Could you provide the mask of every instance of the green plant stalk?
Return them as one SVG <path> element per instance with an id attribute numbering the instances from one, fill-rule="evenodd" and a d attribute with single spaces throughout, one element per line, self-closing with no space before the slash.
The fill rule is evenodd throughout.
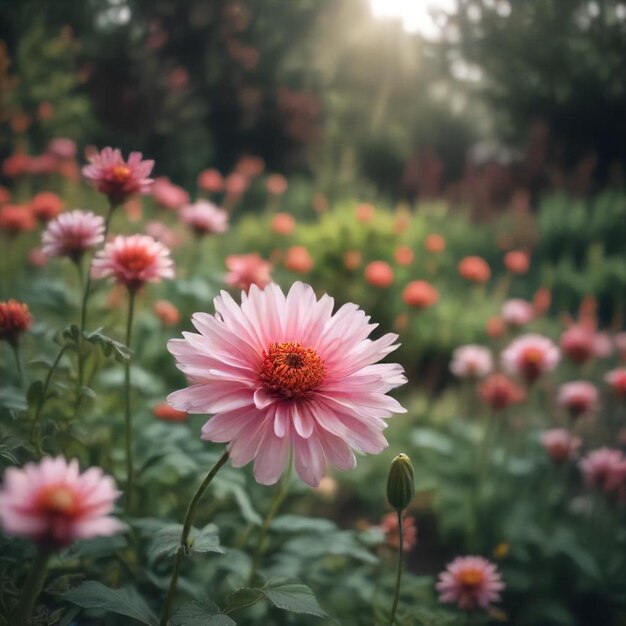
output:
<path id="1" fill-rule="evenodd" d="M 129 357 L 125 362 L 124 397 L 125 433 L 126 465 L 125 509 L 126 514 L 130 512 L 132 501 L 133 479 L 133 438 L 131 416 L 131 358 Z M 125 340 L 126 346 L 130 348 L 135 305 L 136 290 L 129 288 L 128 310 Z"/>
<path id="2" fill-rule="evenodd" d="M 16 365 L 16 370 L 18 377 L 18 381 L 21 388 L 23 389 L 25 385 L 22 363 L 21 362 L 21 357 L 19 351 L 19 346 L 17 341 L 13 342 L 10 342 L 11 347 L 14 354 Z"/>
<path id="3" fill-rule="evenodd" d="M 197 506 L 202 496 L 222 466 L 227 462 L 229 455 L 228 451 L 225 451 L 218 461 L 212 467 L 192 498 L 187 508 L 183 524 L 183 528 L 181 533 L 180 544 L 177 551 L 173 570 L 167 594 L 160 618 L 160 626 L 166 626 L 170 615 L 172 603 L 176 592 L 178 578 L 183 556 L 189 551 L 188 539 L 193 523 Z"/>
<path id="4" fill-rule="evenodd" d="M 390 617 L 389 625 L 393 626 L 399 601 L 403 566 L 404 538 L 404 534 L 402 520 L 402 511 L 397 511 L 399 535 L 399 551 L 397 571 L 394 599 Z"/>
<path id="5" fill-rule="evenodd" d="M 263 548 L 269 527 L 288 493 L 288 487 L 291 475 L 292 462 L 290 458 L 287 471 L 282 480 L 279 486 L 276 490 L 270 508 L 261 528 L 257 542 L 255 547 L 249 580 L 249 585 L 252 585 L 256 576 L 263 552 Z"/>
<path id="6" fill-rule="evenodd" d="M 48 561 L 51 555 L 50 551 L 43 548 L 39 548 L 35 561 L 27 577 L 19 600 L 9 617 L 8 626 L 24 626 L 30 623 L 31 616 L 37 599 L 43 588 L 45 581 Z"/>

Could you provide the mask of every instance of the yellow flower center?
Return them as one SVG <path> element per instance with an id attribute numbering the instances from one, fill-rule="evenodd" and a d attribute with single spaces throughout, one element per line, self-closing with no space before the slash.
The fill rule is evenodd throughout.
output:
<path id="1" fill-rule="evenodd" d="M 123 165 L 117 165 L 112 168 L 111 173 L 111 177 L 117 182 L 122 183 L 126 181 L 131 175 L 131 170 L 127 166 Z"/>
<path id="2" fill-rule="evenodd" d="M 44 488 L 39 494 L 37 498 L 37 504 L 42 508 L 51 513 L 67 515 L 73 515 L 77 509 L 76 495 L 70 487 L 63 485 L 52 485 Z"/>
<path id="3" fill-rule="evenodd" d="M 460 582 L 466 587 L 476 587 L 483 583 L 484 579 L 484 575 L 482 571 L 473 568 L 462 571 L 459 576 Z"/>

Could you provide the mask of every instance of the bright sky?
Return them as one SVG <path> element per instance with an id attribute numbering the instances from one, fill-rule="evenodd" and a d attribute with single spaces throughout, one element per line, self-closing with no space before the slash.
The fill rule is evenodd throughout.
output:
<path id="1" fill-rule="evenodd" d="M 369 0 L 374 17 L 381 18 L 395 18 L 401 20 L 405 31 L 411 33 L 418 33 L 429 39 L 436 39 L 440 34 L 440 28 L 433 18 L 433 14 L 440 11 L 453 12 L 456 6 L 456 0 Z"/>

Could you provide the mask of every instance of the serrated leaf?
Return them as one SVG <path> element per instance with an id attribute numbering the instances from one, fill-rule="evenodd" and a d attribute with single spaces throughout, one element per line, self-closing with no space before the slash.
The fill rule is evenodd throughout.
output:
<path id="1" fill-rule="evenodd" d="M 173 556 L 177 552 L 180 545 L 180 540 L 182 529 L 182 524 L 170 524 L 158 530 L 150 547 L 148 555 L 151 562 L 162 556 Z"/>
<path id="2" fill-rule="evenodd" d="M 327 617 L 327 615 L 321 608 L 315 596 L 310 588 L 305 585 L 294 583 L 282 583 L 278 581 L 269 581 L 262 591 L 271 604 L 280 609 L 299 614 L 308 614 L 320 617 Z"/>
<path id="3" fill-rule="evenodd" d="M 201 553 L 211 552 L 220 553 L 224 553 L 224 549 L 219 544 L 218 528 L 213 524 L 209 524 L 201 530 L 192 529 L 191 538 L 189 544 L 192 552 Z"/>
<path id="4" fill-rule="evenodd" d="M 83 608 L 100 610 L 110 612 L 129 617 L 149 626 L 156 626 L 158 620 L 134 587 L 127 587 L 116 589 L 110 588 L 96 581 L 86 581 L 79 586 L 59 595 L 64 599 Z"/>
<path id="5" fill-rule="evenodd" d="M 252 606 L 264 598 L 264 592 L 258 589 L 247 588 L 243 588 L 233 592 L 227 597 L 226 606 L 223 611 L 226 613 L 230 613 L 234 611 Z"/>
<path id="6" fill-rule="evenodd" d="M 214 603 L 206 601 L 204 602 L 192 601 L 181 606 L 174 614 L 168 623 L 168 626 L 236 626 L 236 622 L 232 618 L 227 615 L 220 613 L 219 608 Z"/>
<path id="7" fill-rule="evenodd" d="M 98 331 L 95 331 L 85 336 L 85 339 L 90 343 L 100 348 L 103 354 L 108 357 L 111 356 L 117 361 L 122 362 L 130 359 L 132 352 L 127 346 L 105 335 Z"/>

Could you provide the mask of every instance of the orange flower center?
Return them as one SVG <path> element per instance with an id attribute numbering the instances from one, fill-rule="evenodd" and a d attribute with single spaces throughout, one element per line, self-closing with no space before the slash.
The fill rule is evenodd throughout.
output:
<path id="1" fill-rule="evenodd" d="M 70 516 L 75 514 L 77 508 L 76 495 L 74 491 L 69 487 L 65 485 L 52 485 L 43 488 L 37 497 L 37 506 L 50 513 L 66 515 Z"/>
<path id="2" fill-rule="evenodd" d="M 122 265 L 129 271 L 134 273 L 138 273 L 143 271 L 149 267 L 154 263 L 154 256 L 147 248 L 143 247 L 138 247 L 126 248 L 120 251 L 118 255 L 118 262 Z"/>
<path id="3" fill-rule="evenodd" d="M 462 571 L 459 575 L 459 579 L 462 584 L 466 587 L 470 587 L 474 588 L 482 584 L 484 580 L 484 574 L 480 570 L 474 569 L 469 569 Z"/>
<path id="4" fill-rule="evenodd" d="M 523 359 L 527 364 L 538 365 L 542 362 L 543 358 L 543 352 L 541 349 L 534 347 L 530 347 L 525 350 L 523 355 Z"/>
<path id="5" fill-rule="evenodd" d="M 111 172 L 111 176 L 116 182 L 123 183 L 129 179 L 131 175 L 131 170 L 127 166 L 123 165 L 117 165 L 112 168 Z"/>
<path id="6" fill-rule="evenodd" d="M 267 391 L 284 398 L 296 398 L 304 396 L 321 385 L 325 377 L 324 363 L 315 350 L 304 347 L 296 342 L 277 343 L 273 342 L 263 354 L 260 377 Z"/>

